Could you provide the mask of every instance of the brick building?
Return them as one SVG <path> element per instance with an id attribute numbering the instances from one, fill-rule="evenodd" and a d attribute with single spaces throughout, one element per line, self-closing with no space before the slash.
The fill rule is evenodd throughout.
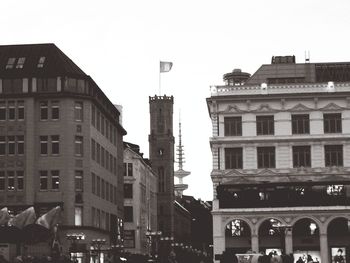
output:
<path id="1" fill-rule="evenodd" d="M 273 57 L 271 64 L 263 65 L 252 75 L 236 70 L 223 76 L 227 85 L 212 87 L 211 96 L 207 100 L 213 131 L 210 143 L 213 156 L 213 169 L 211 173 L 214 193 L 213 208 L 213 235 L 216 258 L 225 250 L 229 249 L 242 253 L 248 250 L 270 252 L 274 250 L 278 253 L 293 253 L 295 261 L 309 254 L 316 262 L 329 263 L 341 249 L 343 257 L 349 258 L 350 236 L 349 232 L 350 160 L 350 63 L 296 63 L 294 55 L 285 57 Z"/>
<path id="2" fill-rule="evenodd" d="M 31 45 L 18 45 L 0 46 L 0 207 L 6 206 L 15 214 L 33 205 L 39 216 L 56 205 L 62 206 L 63 210 L 61 223 L 59 227 L 59 240 L 63 248 L 63 252 L 68 252 L 69 243 L 65 237 L 67 233 L 82 233 L 86 237 L 80 241 L 80 252 L 90 250 L 91 240 L 95 238 L 105 238 L 108 245 L 122 238 L 119 230 L 122 225 L 123 211 L 123 137 L 126 133 L 119 121 L 120 113 L 90 76 L 86 74 L 54 44 L 35 44 Z M 44 253 L 49 249 L 47 245 L 40 248 L 40 253 Z"/>

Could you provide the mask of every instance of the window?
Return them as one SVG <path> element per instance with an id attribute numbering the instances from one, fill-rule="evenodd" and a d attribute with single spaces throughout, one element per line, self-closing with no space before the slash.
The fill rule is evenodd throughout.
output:
<path id="1" fill-rule="evenodd" d="M 48 153 L 48 136 L 40 136 L 40 154 L 43 155 L 47 155 Z"/>
<path id="2" fill-rule="evenodd" d="M 309 115 L 307 114 L 299 114 L 295 115 L 292 115 L 292 134 L 308 134 L 310 133 L 309 126 Z"/>
<path id="3" fill-rule="evenodd" d="M 258 168 L 275 168 L 275 147 L 257 147 L 258 163 Z"/>
<path id="4" fill-rule="evenodd" d="M 227 136 L 241 136 L 242 134 L 242 117 L 225 117 L 224 120 L 224 135 Z"/>
<path id="5" fill-rule="evenodd" d="M 15 189 L 15 182 L 14 171 L 9 171 L 7 172 L 8 188 L 7 186 L 8 191 L 14 191 Z"/>
<path id="6" fill-rule="evenodd" d="M 341 145 L 326 145 L 325 148 L 325 165 L 326 167 L 337 166 L 343 166 L 343 146 Z"/>
<path id="7" fill-rule="evenodd" d="M 159 187 L 158 191 L 161 193 L 165 192 L 165 180 L 164 169 L 163 167 L 159 167 L 158 170 L 158 181 L 159 179 L 158 185 L 159 183 L 158 187 Z"/>
<path id="8" fill-rule="evenodd" d="M 101 198 L 104 199 L 105 199 L 105 183 L 104 179 L 101 179 Z"/>
<path id="9" fill-rule="evenodd" d="M 0 136 L 0 155 L 5 155 L 6 153 L 6 143 L 5 136 Z"/>
<path id="10" fill-rule="evenodd" d="M 102 146 L 101 148 L 101 163 L 102 167 L 105 167 L 105 150 Z"/>
<path id="11" fill-rule="evenodd" d="M 17 183 L 17 190 L 19 190 L 20 191 L 24 189 L 24 172 L 22 171 L 16 171 Z"/>
<path id="12" fill-rule="evenodd" d="M 133 186 L 134 185 L 130 184 L 125 183 L 124 186 L 124 198 L 133 198 Z"/>
<path id="13" fill-rule="evenodd" d="M 96 124 L 96 109 L 94 105 L 91 105 L 91 122 L 92 126 L 96 127 L 95 126 Z"/>
<path id="14" fill-rule="evenodd" d="M 78 156 L 83 156 L 83 137 L 81 136 L 75 136 L 75 155 Z"/>
<path id="15" fill-rule="evenodd" d="M 105 133 L 105 120 L 104 116 L 101 116 L 101 132 L 103 136 Z"/>
<path id="16" fill-rule="evenodd" d="M 59 135 L 52 135 L 51 138 L 51 146 L 52 154 L 54 155 L 58 155 L 60 150 L 59 145 Z"/>
<path id="17" fill-rule="evenodd" d="M 97 183 L 96 188 L 97 192 L 97 196 L 100 196 L 100 190 L 101 184 L 101 180 L 99 176 L 97 176 Z"/>
<path id="18" fill-rule="evenodd" d="M 324 121 L 324 133 L 341 133 L 342 131 L 342 124 L 341 113 L 333 113 L 331 114 L 325 114 L 323 115 Z"/>
<path id="19" fill-rule="evenodd" d="M 96 159 L 97 163 L 101 164 L 100 163 L 100 159 L 101 155 L 100 157 L 101 151 L 101 147 L 99 143 L 97 143 L 96 148 L 97 152 L 96 150 Z"/>
<path id="20" fill-rule="evenodd" d="M 53 101 L 51 104 L 51 119 L 53 120 L 57 120 L 59 119 L 59 115 L 60 111 L 59 102 L 57 101 Z"/>
<path id="21" fill-rule="evenodd" d="M 128 165 L 128 170 L 127 175 L 132 177 L 133 175 L 133 163 L 128 163 L 127 167 Z"/>
<path id="22" fill-rule="evenodd" d="M 225 148 L 225 169 L 242 169 L 243 167 L 242 148 Z"/>
<path id="23" fill-rule="evenodd" d="M 40 190 L 47 190 L 48 188 L 48 171 L 40 171 Z"/>
<path id="24" fill-rule="evenodd" d="M 15 107 L 15 103 L 14 101 L 10 101 L 9 103 L 8 101 L 8 120 L 15 120 L 16 116 L 15 111 L 16 110 Z"/>
<path id="25" fill-rule="evenodd" d="M 91 159 L 93 160 L 97 159 L 95 158 L 96 152 L 96 143 L 94 139 L 91 139 Z"/>
<path id="26" fill-rule="evenodd" d="M 20 120 L 24 120 L 24 102 L 22 101 L 18 101 L 17 104 L 17 119 Z"/>
<path id="27" fill-rule="evenodd" d="M 24 57 L 20 57 L 17 62 L 16 69 L 22 69 L 24 65 L 25 61 L 26 58 Z"/>
<path id="28" fill-rule="evenodd" d="M 59 172 L 58 170 L 55 170 L 51 171 L 51 188 L 54 190 L 58 190 L 59 188 L 60 179 L 59 178 Z"/>
<path id="29" fill-rule="evenodd" d="M 106 138 L 109 139 L 109 123 L 107 119 L 106 122 Z"/>
<path id="30" fill-rule="evenodd" d="M 78 192 L 83 192 L 83 171 L 75 171 L 75 191 Z"/>
<path id="31" fill-rule="evenodd" d="M 83 209 L 82 207 L 81 207 L 75 207 L 75 226 L 82 226 Z"/>
<path id="32" fill-rule="evenodd" d="M 78 121 L 83 121 L 83 103 L 81 102 L 75 102 L 74 110 L 75 120 Z"/>
<path id="33" fill-rule="evenodd" d="M 8 154 L 10 155 L 14 155 L 15 153 L 15 136 L 8 136 Z"/>
<path id="34" fill-rule="evenodd" d="M 17 136 L 17 154 L 19 155 L 23 155 L 24 153 L 24 136 Z"/>
<path id="35" fill-rule="evenodd" d="M 99 111 L 97 111 L 97 123 L 96 127 L 99 132 L 100 130 L 100 125 L 101 119 L 101 115 Z"/>
<path id="36" fill-rule="evenodd" d="M 256 119 L 257 135 L 273 135 L 274 133 L 274 116 L 257 116 Z"/>
<path id="37" fill-rule="evenodd" d="M 91 181 L 92 189 L 91 190 L 94 195 L 96 193 L 95 189 L 96 189 L 95 183 L 96 185 L 96 175 L 93 173 L 91 173 Z"/>
<path id="38" fill-rule="evenodd" d="M 125 222 L 133 222 L 133 207 L 131 206 L 124 206 L 124 212 Z"/>
<path id="39" fill-rule="evenodd" d="M 114 185 L 110 184 L 110 200 L 109 198 L 110 202 L 114 203 L 112 202 L 114 202 L 113 197 L 113 186 Z"/>
<path id="40" fill-rule="evenodd" d="M 113 172 L 116 176 L 117 172 L 117 161 L 115 157 L 113 157 Z"/>
<path id="41" fill-rule="evenodd" d="M 47 120 L 48 118 L 48 102 L 40 102 L 40 120 Z"/>
<path id="42" fill-rule="evenodd" d="M 3 87 L 3 93 L 7 94 L 22 93 L 23 91 L 23 79 L 3 79 L 3 84 L 2 89 Z"/>
<path id="43" fill-rule="evenodd" d="M 341 196 L 345 194 L 344 189 L 344 185 L 328 185 L 327 188 L 327 194 L 331 196 Z"/>
<path id="44" fill-rule="evenodd" d="M 293 146 L 293 167 L 311 167 L 311 153 L 310 146 Z"/>
<path id="45" fill-rule="evenodd" d="M 43 68 L 46 57 L 40 57 L 37 65 L 37 68 Z"/>
<path id="46" fill-rule="evenodd" d="M 106 184 L 106 200 L 109 201 L 110 199 L 110 192 L 109 194 L 110 186 L 110 185 L 107 181 Z"/>
<path id="47" fill-rule="evenodd" d="M 16 58 L 9 58 L 7 62 L 5 70 L 6 69 L 12 69 L 14 66 Z"/>
<path id="48" fill-rule="evenodd" d="M 5 102 L 0 102 L 0 121 L 5 121 L 6 119 L 6 106 Z"/>
<path id="49" fill-rule="evenodd" d="M 4 171 L 0 171 L 0 191 L 6 190 L 5 189 L 5 173 Z"/>

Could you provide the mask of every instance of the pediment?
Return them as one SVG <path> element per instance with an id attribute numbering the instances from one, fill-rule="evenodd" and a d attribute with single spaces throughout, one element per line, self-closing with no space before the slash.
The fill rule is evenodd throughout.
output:
<path id="1" fill-rule="evenodd" d="M 278 110 L 273 108 L 268 104 L 262 104 L 256 109 L 252 111 L 255 112 L 275 112 Z"/>
<path id="2" fill-rule="evenodd" d="M 226 109 L 223 111 L 226 112 L 241 113 L 245 111 L 243 110 L 242 110 L 236 105 L 228 105 Z"/>
<path id="3" fill-rule="evenodd" d="M 257 175 L 262 176 L 270 176 L 277 175 L 279 174 L 269 169 L 264 169 L 260 171 L 257 173 Z"/>
<path id="4" fill-rule="evenodd" d="M 293 112 L 298 111 L 302 111 L 300 112 L 307 111 L 311 111 L 312 109 L 300 103 L 299 103 L 290 109 L 288 110 L 291 111 L 295 111 Z"/>
<path id="5" fill-rule="evenodd" d="M 327 104 L 326 106 L 321 109 L 321 110 L 328 111 L 336 111 L 343 110 L 344 108 L 332 102 L 332 103 Z"/>
<path id="6" fill-rule="evenodd" d="M 230 177 L 233 176 L 244 176 L 244 173 L 240 172 L 239 170 L 234 169 L 230 170 L 226 170 L 224 174 L 222 175 Z"/>

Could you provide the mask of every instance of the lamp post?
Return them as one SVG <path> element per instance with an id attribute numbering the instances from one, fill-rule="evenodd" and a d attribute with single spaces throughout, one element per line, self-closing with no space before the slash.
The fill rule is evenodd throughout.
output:
<path id="1" fill-rule="evenodd" d="M 95 251 L 96 249 L 98 258 L 98 263 L 100 263 L 100 256 L 102 244 L 103 246 L 106 242 L 106 239 L 102 239 L 98 238 L 99 239 L 92 239 L 91 244 L 93 247 Z"/>
<path id="2" fill-rule="evenodd" d="M 120 256 L 123 251 L 124 245 L 122 244 L 114 244 L 110 246 L 110 249 L 112 252 L 114 260 L 113 262 L 119 262 L 117 261 L 116 261 L 119 256 L 120 258 Z"/>
<path id="3" fill-rule="evenodd" d="M 171 244 L 174 240 L 174 237 L 164 236 L 166 237 L 161 237 L 160 239 L 162 246 L 161 245 L 162 249 L 161 248 L 162 253 L 161 260 L 166 260 L 167 255 L 169 255 L 171 251 Z"/>
<path id="4" fill-rule="evenodd" d="M 67 233 L 66 235 L 66 239 L 70 241 L 71 244 L 69 250 L 69 255 L 71 260 L 72 258 L 72 253 L 74 253 L 74 254 L 78 252 L 78 247 L 77 245 L 80 240 L 84 240 L 85 239 L 85 235 L 82 233 Z M 75 254 L 73 257 L 74 258 L 76 258 Z"/>

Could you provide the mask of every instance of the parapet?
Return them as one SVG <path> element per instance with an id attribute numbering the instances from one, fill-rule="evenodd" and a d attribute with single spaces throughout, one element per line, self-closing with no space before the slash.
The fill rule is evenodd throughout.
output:
<path id="1" fill-rule="evenodd" d="M 165 96 L 167 95 L 160 96 L 154 95 L 156 96 L 151 97 L 153 96 L 149 96 L 149 102 L 152 102 L 160 100 L 165 101 L 171 101 L 173 104 L 173 96 Z"/>

